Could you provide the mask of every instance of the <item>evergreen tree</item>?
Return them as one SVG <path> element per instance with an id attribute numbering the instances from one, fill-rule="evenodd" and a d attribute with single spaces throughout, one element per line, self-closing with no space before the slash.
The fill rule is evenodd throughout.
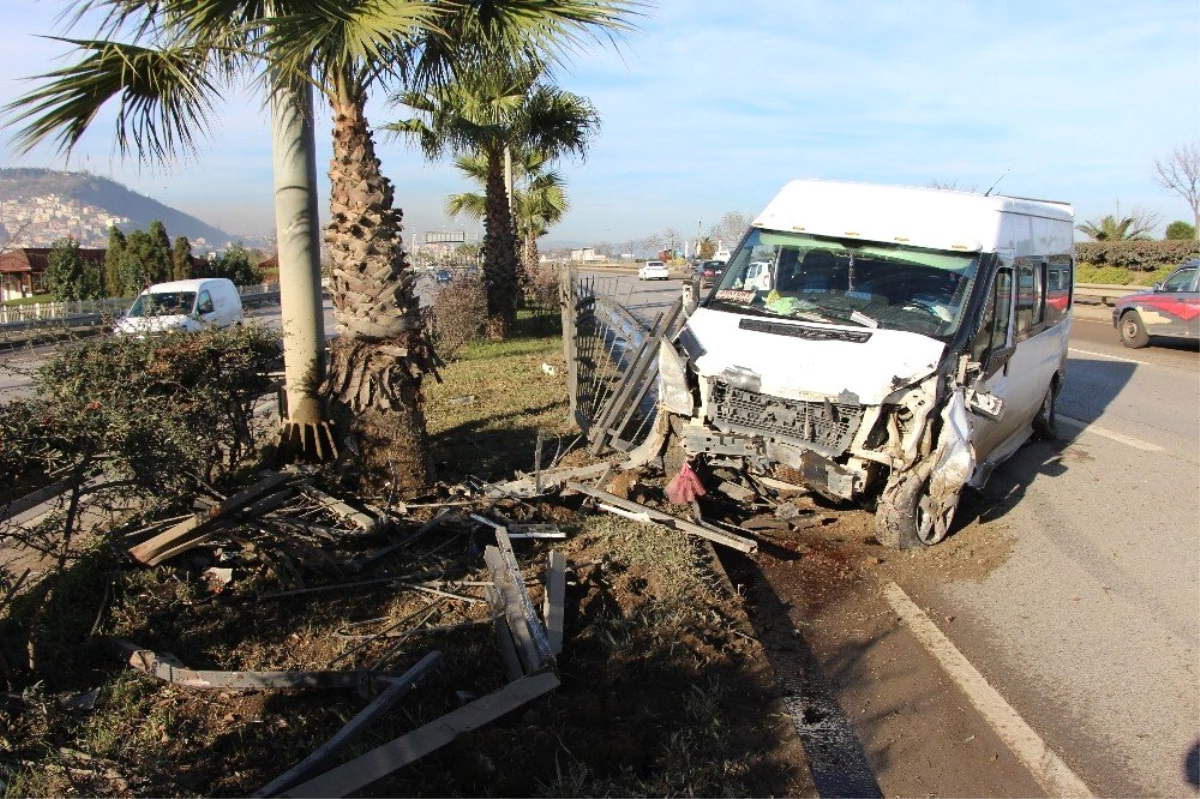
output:
<path id="1" fill-rule="evenodd" d="M 125 237 L 120 229 L 114 225 L 109 228 L 108 244 L 105 257 L 103 276 L 103 294 L 108 297 L 123 297 L 122 270 L 122 262 L 126 241 Z"/>
<path id="2" fill-rule="evenodd" d="M 172 245 L 164 225 L 160 220 L 155 220 L 150 224 L 149 233 L 152 243 L 152 258 L 149 266 L 151 277 L 151 282 L 156 283 L 171 280 L 174 272 L 173 261 Z"/>
<path id="3" fill-rule="evenodd" d="M 180 236 L 175 239 L 172 254 L 172 278 L 176 280 L 187 279 L 198 276 L 193 274 L 192 256 L 190 243 L 186 236 Z"/>
<path id="4" fill-rule="evenodd" d="M 49 291 L 56 301 L 90 299 L 98 295 L 98 281 L 88 273 L 86 265 L 80 253 L 78 242 L 71 238 L 57 240 L 53 245 L 49 254 L 46 272 L 46 283 Z"/>
<path id="5" fill-rule="evenodd" d="M 155 249 L 152 238 L 146 231 L 134 230 L 127 236 L 122 256 L 120 269 L 122 290 L 122 296 L 136 296 L 149 285 L 153 284 Z"/>

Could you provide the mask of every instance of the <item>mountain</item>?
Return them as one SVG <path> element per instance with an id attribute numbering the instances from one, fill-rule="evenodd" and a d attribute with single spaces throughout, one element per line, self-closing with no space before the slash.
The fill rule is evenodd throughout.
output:
<path id="1" fill-rule="evenodd" d="M 162 220 L 170 237 L 185 236 L 194 242 L 201 238 L 208 247 L 222 248 L 232 239 L 229 234 L 195 217 L 165 205 L 152 198 L 139 194 L 112 180 L 85 172 L 69 172 L 38 168 L 1 168 L 0 176 L 0 236 L 26 246 L 49 246 L 53 241 L 69 235 L 77 239 L 83 246 L 106 246 L 108 225 L 115 224 L 125 232 L 137 229 L 147 229 L 153 220 Z"/>

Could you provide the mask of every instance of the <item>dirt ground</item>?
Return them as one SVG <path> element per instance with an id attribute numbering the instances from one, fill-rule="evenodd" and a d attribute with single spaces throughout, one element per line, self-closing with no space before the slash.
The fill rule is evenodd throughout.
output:
<path id="1" fill-rule="evenodd" d="M 58 579 L 16 597 L 0 616 L 0 793 L 6 796 L 121 795 L 250 795 L 337 732 L 367 701 L 353 690 L 200 690 L 167 684 L 128 667 L 110 646 L 118 638 L 176 658 L 189 668 L 217 670 L 374 670 L 398 675 L 434 649 L 444 654 L 435 672 L 331 765 L 347 760 L 502 687 L 507 681 L 483 591 L 490 578 L 481 556 L 495 534 L 460 512 L 472 501 L 450 483 L 424 497 L 409 498 L 408 517 L 391 532 L 355 533 L 309 499 L 287 511 L 334 533 L 306 536 L 248 522 L 152 569 L 130 563 L 120 533 L 103 536 Z M 367 795 L 477 796 L 690 795 L 815 796 L 805 756 L 769 663 L 745 614 L 743 596 L 733 587 L 709 545 L 663 528 L 580 510 L 581 496 L 542 502 L 477 503 L 474 508 L 509 520 L 557 524 L 569 537 L 556 541 L 513 541 L 535 607 L 540 607 L 546 561 L 551 548 L 565 553 L 569 566 L 564 651 L 556 662 L 561 687 L 368 787 Z M 461 371 L 448 368 L 428 399 L 435 454 L 447 479 L 493 478 L 526 466 L 541 429 L 548 455 L 567 446 L 561 367 L 553 376 L 542 365 L 561 366 L 561 344 L 549 338 L 490 353 Z M 397 542 L 443 507 L 456 516 L 419 540 L 357 571 L 348 565 Z"/>

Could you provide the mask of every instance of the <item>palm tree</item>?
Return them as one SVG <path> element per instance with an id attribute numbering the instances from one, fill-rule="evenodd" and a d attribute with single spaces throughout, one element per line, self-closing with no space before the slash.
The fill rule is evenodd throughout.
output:
<path id="1" fill-rule="evenodd" d="M 123 153 L 135 151 L 144 159 L 164 161 L 196 150 L 196 136 L 207 132 L 215 103 L 234 78 L 266 74 L 269 94 L 292 135 L 282 144 L 298 153 L 306 150 L 303 127 L 312 117 L 296 107 L 309 81 L 326 96 L 334 113 L 330 240 L 334 253 L 334 296 L 341 335 L 325 384 L 326 396 L 346 409 L 360 438 L 360 450 L 381 465 L 401 486 L 425 484 L 431 475 L 421 408 L 421 374 L 430 367 L 431 354 L 419 324 L 400 239 L 400 212 L 392 206 L 392 187 L 380 171 L 363 108 L 373 85 L 389 81 L 420 87 L 445 81 L 466 55 L 480 49 L 530 55 L 574 41 L 581 33 L 627 29 L 628 0 L 496 0 L 485 2 L 409 0 L 276 0 L 266 4 L 249 0 L 79 0 L 76 21 L 91 12 L 103 18 L 97 39 L 69 40 L 86 55 L 77 63 L 42 76 L 43 85 L 8 106 L 9 123 L 21 122 L 17 143 L 26 149 L 51 138 L 68 154 L 105 103 L 118 100 L 117 143 Z M 276 213 L 282 226 L 316 229 L 316 209 L 309 198 Z M 289 174 L 302 184 L 315 171 L 310 149 Z M 319 375 L 308 374 L 305 390 L 314 393 Z M 119 41 L 130 30 L 135 41 Z"/>
<path id="2" fill-rule="evenodd" d="M 569 207 L 562 178 L 558 173 L 547 170 L 550 162 L 543 154 L 521 149 L 515 155 L 513 162 L 514 189 L 512 199 L 512 210 L 520 252 L 520 267 L 526 276 L 537 270 L 539 260 L 537 239 L 546 234 L 551 227 L 562 219 Z M 461 214 L 475 220 L 485 219 L 486 211 L 486 197 L 476 191 L 449 195 L 446 205 L 446 214 L 452 217 Z M 487 160 L 477 152 L 456 159 L 455 166 L 465 175 L 485 186 L 487 173 Z"/>
<path id="3" fill-rule="evenodd" d="M 1078 230 L 1096 241 L 1112 241 L 1143 240 L 1149 238 L 1147 234 L 1153 229 L 1158 222 L 1158 218 L 1134 212 L 1132 216 L 1119 218 L 1115 215 L 1105 215 L 1099 222 L 1087 221 L 1076 226 Z"/>
<path id="4" fill-rule="evenodd" d="M 392 102 L 410 107 L 418 116 L 384 126 L 415 141 L 431 161 L 449 152 L 462 156 L 476 154 L 484 166 L 485 234 L 483 246 L 483 270 L 487 291 L 490 335 L 495 338 L 507 338 L 514 324 L 520 291 L 516 231 L 513 215 L 514 207 L 505 185 L 505 161 L 514 152 L 530 152 L 548 160 L 570 154 L 584 156 L 590 137 L 599 127 L 596 111 L 587 99 L 542 82 L 543 70 L 541 63 L 514 63 L 496 58 L 489 66 L 458 76 L 454 82 L 425 90 L 397 93 Z"/>

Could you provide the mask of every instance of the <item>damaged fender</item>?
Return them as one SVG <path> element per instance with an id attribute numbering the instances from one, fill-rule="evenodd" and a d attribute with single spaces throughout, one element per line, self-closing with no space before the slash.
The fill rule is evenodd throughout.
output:
<path id="1" fill-rule="evenodd" d="M 929 532 L 930 538 L 924 543 L 933 544 L 940 542 L 948 532 L 963 488 L 971 478 L 976 464 L 974 448 L 970 440 L 970 429 L 963 387 L 958 387 L 952 393 L 942 413 L 942 425 L 938 447 L 933 456 L 933 466 L 930 472 L 927 505 L 925 511 L 934 528 Z"/>

